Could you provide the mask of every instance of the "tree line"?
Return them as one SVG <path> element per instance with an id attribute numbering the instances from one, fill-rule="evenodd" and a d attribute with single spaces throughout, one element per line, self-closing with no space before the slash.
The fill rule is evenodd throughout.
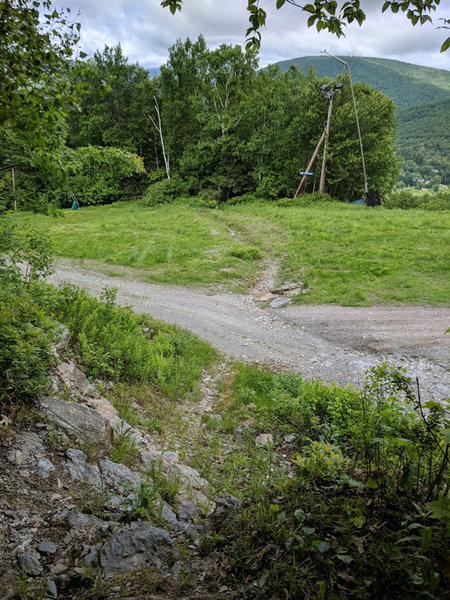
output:
<path id="1" fill-rule="evenodd" d="M 322 97 L 320 87 L 331 80 L 317 77 L 313 70 L 305 74 L 293 67 L 282 74 L 276 66 L 260 71 L 256 52 L 224 44 L 213 50 L 208 49 L 205 39 L 177 41 L 169 50 L 169 58 L 155 78 L 138 63 L 130 63 L 120 47 L 106 47 L 88 60 L 74 55 L 79 27 L 66 16 L 55 12 L 48 15 L 50 23 L 60 22 L 70 33 L 64 44 L 54 42 L 41 28 L 37 11 L 23 0 L 9 4 L 9 13 L 1 15 L 11 39 L 20 40 L 20 45 L 5 44 L 5 52 L 31 52 L 37 68 L 11 74 L 11 95 L 0 114 L 4 125 L 0 148 L 3 202 L 44 211 L 49 206 L 69 206 L 74 198 L 85 204 L 101 203 L 130 198 L 143 193 L 149 183 L 167 180 L 167 192 L 194 194 L 203 193 L 221 202 L 250 193 L 267 199 L 292 196 L 323 131 L 329 103 Z M 364 145 L 369 186 L 386 194 L 395 184 L 399 166 L 395 148 L 395 106 L 392 100 L 364 83 L 356 83 L 355 90 Z M 364 186 L 359 146 L 349 83 L 347 77 L 340 77 L 344 87 L 334 103 L 328 151 L 326 191 L 333 197 L 346 201 L 361 197 Z M 307 192 L 318 188 L 318 176 L 309 177 Z M 24 56 L 10 56 L 11 65 L 22 64 Z M 30 26 L 23 30 L 27 18 Z"/>

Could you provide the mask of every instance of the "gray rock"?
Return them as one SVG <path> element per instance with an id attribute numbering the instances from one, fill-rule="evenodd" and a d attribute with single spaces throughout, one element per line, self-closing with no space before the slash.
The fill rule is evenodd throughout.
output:
<path id="1" fill-rule="evenodd" d="M 83 557 L 82 564 L 84 566 L 88 566 L 94 562 L 97 558 L 99 554 L 101 548 L 103 544 L 101 542 L 90 547 L 88 554 L 87 554 Z"/>
<path id="2" fill-rule="evenodd" d="M 89 395 L 95 392 L 94 387 L 89 382 L 85 374 L 72 362 L 61 362 L 57 364 L 56 370 L 64 385 L 70 388 L 74 388 L 83 395 Z"/>
<path id="3" fill-rule="evenodd" d="M 167 502 L 163 502 L 161 513 L 161 518 L 166 522 L 170 523 L 171 527 L 175 530 L 179 529 L 179 523 L 176 515 L 172 508 Z"/>
<path id="4" fill-rule="evenodd" d="M 66 401 L 55 397 L 42 397 L 40 400 L 40 414 L 48 420 L 63 430 L 63 432 L 69 436 L 73 436 L 77 441 L 81 443 L 94 445 L 103 451 L 111 446 L 113 434 L 112 429 L 108 421 L 99 413 L 95 410 L 84 405 Z"/>
<path id="5" fill-rule="evenodd" d="M 170 459 L 176 462 L 180 461 L 179 460 L 179 456 L 178 453 L 170 451 L 165 451 L 164 453 L 163 451 L 162 457 L 165 458 Z"/>
<path id="6" fill-rule="evenodd" d="M 194 503 L 188 500 L 184 500 L 179 503 L 178 508 L 178 516 L 181 521 L 194 521 L 198 519 L 199 515 L 197 507 Z"/>
<path id="7" fill-rule="evenodd" d="M 37 465 L 37 461 L 36 456 L 46 454 L 46 451 L 40 438 L 35 432 L 25 431 L 18 435 L 12 448 L 7 455 L 9 461 L 18 466 L 32 468 Z"/>
<path id="8" fill-rule="evenodd" d="M 214 529 L 220 529 L 229 523 L 234 513 L 238 510 L 241 505 L 241 501 L 237 498 L 227 493 L 215 498 L 216 505 L 215 509 L 210 518 L 210 521 Z"/>
<path id="9" fill-rule="evenodd" d="M 196 470 L 175 460 L 156 450 L 149 450 L 140 454 L 143 463 L 149 470 L 153 467 L 159 469 L 168 477 L 178 480 L 180 484 L 180 491 L 178 495 L 178 501 L 190 500 L 206 510 L 213 505 L 210 496 L 209 483 L 203 478 L 199 474 Z"/>
<path id="10" fill-rule="evenodd" d="M 138 486 L 141 480 L 141 476 L 124 465 L 110 461 L 111 460 L 103 459 L 99 461 L 100 471 L 104 481 L 104 484 L 119 493 L 123 493 L 123 491 L 131 491 Z"/>
<path id="11" fill-rule="evenodd" d="M 286 443 L 293 443 L 297 438 L 296 434 L 292 433 L 290 434 L 288 434 L 283 438 Z"/>
<path id="12" fill-rule="evenodd" d="M 74 449 L 67 449 L 66 454 L 68 459 L 64 467 L 74 481 L 83 481 L 98 489 L 102 489 L 103 485 L 102 479 L 98 467 L 88 463 L 86 454 L 80 450 Z"/>
<path id="13" fill-rule="evenodd" d="M 62 352 L 68 348 L 70 341 L 71 334 L 68 328 L 63 324 L 59 324 L 56 330 L 57 342 L 52 346 L 56 353 Z"/>
<path id="14" fill-rule="evenodd" d="M 180 559 L 180 555 L 167 533 L 146 523 L 134 523 L 123 528 L 113 535 L 103 546 L 100 556 L 100 562 L 105 578 L 110 578 L 117 574 L 122 574 L 142 568 L 149 567 L 168 574 L 176 562 Z"/>
<path id="15" fill-rule="evenodd" d="M 59 523 L 66 523 L 71 529 L 72 537 L 83 538 L 84 541 L 93 539 L 108 530 L 109 524 L 99 519 L 93 515 L 86 515 L 75 510 L 71 510 L 64 508 L 53 516 L 53 521 Z"/>
<path id="16" fill-rule="evenodd" d="M 291 303 L 291 299 L 289 298 L 277 298 L 273 300 L 272 300 L 270 304 L 270 308 L 279 308 Z"/>
<path id="17" fill-rule="evenodd" d="M 39 576 L 43 570 L 43 568 L 38 560 L 32 555 L 28 553 L 24 553 L 19 560 L 19 564 L 22 569 L 29 575 L 35 577 Z"/>
<path id="18" fill-rule="evenodd" d="M 58 594 L 57 587 L 53 579 L 49 578 L 46 583 L 46 592 L 50 598 L 57 598 Z"/>
<path id="19" fill-rule="evenodd" d="M 272 434 L 261 434 L 255 438 L 255 445 L 258 446 L 265 446 L 272 445 L 273 443 L 273 438 Z"/>
<path id="20" fill-rule="evenodd" d="M 60 575 L 68 570 L 68 566 L 65 562 L 61 561 L 58 561 L 58 562 L 50 567 L 50 572 L 55 575 Z"/>
<path id="21" fill-rule="evenodd" d="M 57 548 L 56 544 L 50 541 L 43 541 L 37 545 L 37 550 L 42 554 L 55 554 L 57 549 Z"/>
<path id="22" fill-rule="evenodd" d="M 38 471 L 41 476 L 42 477 L 46 479 L 48 478 L 51 472 L 55 470 L 55 466 L 53 464 L 48 458 L 44 457 L 38 459 L 37 463 Z"/>

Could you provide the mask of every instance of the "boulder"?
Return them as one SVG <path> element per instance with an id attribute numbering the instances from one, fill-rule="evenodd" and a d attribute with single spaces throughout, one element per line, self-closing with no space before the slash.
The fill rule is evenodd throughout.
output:
<path id="1" fill-rule="evenodd" d="M 185 500 L 190 500 L 206 511 L 214 507 L 209 488 L 209 484 L 196 470 L 173 459 L 168 457 L 166 453 L 162 453 L 156 450 L 150 450 L 141 453 L 141 461 L 144 463 L 146 471 L 152 468 L 161 469 L 165 476 L 171 478 L 178 480 L 180 484 L 180 491 L 177 498 L 178 502 Z"/>
<path id="2" fill-rule="evenodd" d="M 147 523 L 139 522 L 124 527 L 116 533 L 103 545 L 100 555 L 100 562 L 105 578 L 110 578 L 117 574 L 122 574 L 144 568 L 156 569 L 166 575 L 170 574 L 173 567 L 180 559 L 180 555 L 169 536 L 164 530 L 152 526 Z"/>
<path id="3" fill-rule="evenodd" d="M 112 489 L 120 494 L 133 491 L 139 484 L 141 480 L 141 475 L 133 471 L 124 465 L 117 463 L 115 463 L 107 459 L 103 459 L 99 461 L 99 466 L 103 481 L 105 486 Z"/>
<path id="4" fill-rule="evenodd" d="M 103 452 L 111 447 L 113 434 L 111 426 L 107 420 L 99 413 L 95 410 L 84 405 L 73 402 L 69 402 L 55 397 L 40 397 L 40 414 L 48 421 L 53 423 L 70 437 L 74 437 L 80 444 L 94 445 Z"/>
<path id="5" fill-rule="evenodd" d="M 8 460 L 14 464 L 20 467 L 34 468 L 37 464 L 37 456 L 41 457 L 46 454 L 44 446 L 40 438 L 36 433 L 28 431 L 22 431 L 17 437 L 12 448 L 7 455 Z"/>
<path id="6" fill-rule="evenodd" d="M 98 467 L 95 465 L 88 464 L 86 454 L 80 450 L 71 448 L 66 451 L 67 460 L 64 468 L 70 475 L 73 481 L 82 481 L 91 485 L 97 489 L 102 489 L 103 485 L 102 479 Z"/>
<path id="7" fill-rule="evenodd" d="M 56 368 L 56 372 L 60 379 L 63 385 L 75 392 L 84 396 L 88 396 L 95 393 L 95 388 L 89 382 L 85 374 L 72 362 L 66 362 L 60 361 Z"/>
<path id="8" fill-rule="evenodd" d="M 196 521 L 199 517 L 197 506 L 192 502 L 188 500 L 184 500 L 179 503 L 178 508 L 178 516 L 181 521 L 192 521 L 192 522 Z"/>

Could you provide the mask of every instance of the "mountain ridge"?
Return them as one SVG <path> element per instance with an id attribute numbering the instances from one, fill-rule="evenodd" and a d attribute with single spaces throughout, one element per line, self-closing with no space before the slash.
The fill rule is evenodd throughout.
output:
<path id="1" fill-rule="evenodd" d="M 421 66 L 396 60 L 371 57 L 360 57 L 338 56 L 349 64 L 353 82 L 363 81 L 393 98 L 399 108 L 414 106 L 418 104 L 436 102 L 450 97 L 450 71 Z M 285 60 L 273 64 L 279 67 L 281 72 L 286 71 L 293 64 L 304 72 L 313 67 L 319 77 L 325 77 L 335 78 L 344 72 L 345 66 L 328 56 L 308 56 Z"/>

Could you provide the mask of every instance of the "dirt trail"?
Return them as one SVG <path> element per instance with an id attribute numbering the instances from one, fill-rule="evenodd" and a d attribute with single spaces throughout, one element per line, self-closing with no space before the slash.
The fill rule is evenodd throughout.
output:
<path id="1" fill-rule="evenodd" d="M 336 381 L 341 384 L 351 383 L 360 387 L 365 369 L 385 361 L 406 367 L 412 377 L 419 377 L 423 392 L 441 398 L 450 396 L 450 384 L 448 368 L 450 336 L 443 333 L 450 325 L 450 309 L 427 307 L 343 307 L 331 305 L 292 305 L 280 308 L 263 308 L 255 303 L 252 296 L 142 283 L 129 276 L 111 277 L 61 259 L 57 264 L 55 273 L 50 279 L 55 285 L 65 280 L 80 285 L 97 296 L 105 284 L 118 288 L 117 299 L 119 303 L 132 306 L 137 312 L 145 312 L 158 319 L 177 324 L 199 336 L 227 356 L 244 361 L 269 365 L 274 367 L 299 371 L 307 378 L 318 377 L 329 383 Z"/>

